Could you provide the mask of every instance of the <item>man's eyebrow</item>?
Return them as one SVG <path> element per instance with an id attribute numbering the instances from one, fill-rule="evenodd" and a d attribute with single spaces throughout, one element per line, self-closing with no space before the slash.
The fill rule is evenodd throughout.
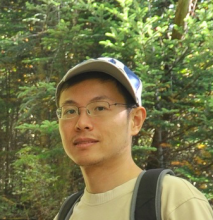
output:
<path id="1" fill-rule="evenodd" d="M 91 102 L 98 101 L 111 100 L 108 96 L 102 95 L 104 96 L 100 96 L 94 97 L 94 98 L 89 101 Z"/>
<path id="2" fill-rule="evenodd" d="M 98 96 L 93 98 L 88 102 L 90 103 L 91 102 L 100 101 L 109 100 L 113 100 L 111 99 L 107 96 L 103 95 L 104 96 Z M 61 104 L 61 106 L 68 105 L 74 105 L 78 106 L 79 105 L 76 101 L 69 99 L 71 100 L 67 100 Z"/>
<path id="3" fill-rule="evenodd" d="M 77 105 L 77 102 L 76 102 L 72 100 L 67 100 L 61 104 L 61 106 L 68 105 Z"/>

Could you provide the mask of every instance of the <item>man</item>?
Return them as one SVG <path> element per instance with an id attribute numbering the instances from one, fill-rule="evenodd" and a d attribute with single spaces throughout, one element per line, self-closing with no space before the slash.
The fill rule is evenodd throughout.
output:
<path id="1" fill-rule="evenodd" d="M 142 171 L 134 162 L 131 153 L 132 137 L 136 135 L 140 130 L 146 117 L 146 111 L 141 105 L 141 98 L 142 84 L 140 80 L 134 73 L 118 60 L 110 58 L 100 58 L 89 60 L 81 63 L 68 71 L 57 87 L 56 98 L 58 107 L 57 112 L 59 120 L 59 129 L 64 149 L 67 154 L 75 163 L 79 165 L 83 175 L 86 186 L 82 198 L 75 206 L 70 220 L 129 220 L 132 194 L 137 178 Z M 213 214 L 209 204 L 205 197 L 194 187 L 188 182 L 179 178 L 168 175 L 164 178 L 161 200 L 161 206 L 162 220 L 209 220 L 213 219 Z"/>

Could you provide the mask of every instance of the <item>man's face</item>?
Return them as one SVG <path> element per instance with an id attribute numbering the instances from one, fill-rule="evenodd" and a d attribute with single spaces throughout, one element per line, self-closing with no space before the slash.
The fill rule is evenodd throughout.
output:
<path id="1" fill-rule="evenodd" d="M 88 115 L 85 108 L 80 108 L 80 115 L 77 116 L 71 119 L 59 119 L 59 129 L 65 151 L 70 158 L 77 164 L 83 167 L 106 164 L 111 164 L 122 163 L 129 157 L 131 157 L 131 141 L 133 133 L 134 133 L 131 128 L 131 111 L 129 118 L 125 106 L 111 106 L 110 112 L 106 117 L 92 116 Z M 119 93 L 114 83 L 109 81 L 103 82 L 97 79 L 88 79 L 72 86 L 61 93 L 60 99 L 59 103 L 60 107 L 70 103 L 79 107 L 84 107 L 94 101 L 105 101 L 110 104 L 119 103 L 125 103 L 124 97 Z"/>

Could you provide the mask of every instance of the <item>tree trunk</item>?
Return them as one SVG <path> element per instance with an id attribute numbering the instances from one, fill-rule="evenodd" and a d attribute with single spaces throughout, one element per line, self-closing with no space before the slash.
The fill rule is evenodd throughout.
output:
<path id="1" fill-rule="evenodd" d="M 195 7 L 196 9 L 197 0 L 179 0 L 177 6 L 176 12 L 175 14 L 174 25 L 176 25 L 183 28 L 183 30 L 186 30 L 187 26 L 187 23 L 185 22 L 185 18 L 187 18 L 187 16 L 194 15 Z M 181 39 L 183 35 L 179 31 L 174 28 L 173 27 L 172 38 L 173 39 Z"/>

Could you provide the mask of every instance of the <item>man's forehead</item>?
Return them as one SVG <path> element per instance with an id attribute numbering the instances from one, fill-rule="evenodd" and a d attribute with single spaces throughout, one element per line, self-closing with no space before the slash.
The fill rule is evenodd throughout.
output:
<path id="1" fill-rule="evenodd" d="M 85 80 L 62 90 L 60 96 L 59 100 L 59 104 L 60 106 L 69 104 L 68 105 L 72 104 L 77 105 L 81 105 L 82 101 L 83 101 L 85 105 L 85 101 L 86 99 L 86 103 L 97 101 L 116 101 L 119 99 L 121 102 L 124 99 L 122 95 L 119 91 L 114 82 L 109 81 L 105 82 L 93 80 L 90 83 L 90 80 Z"/>

